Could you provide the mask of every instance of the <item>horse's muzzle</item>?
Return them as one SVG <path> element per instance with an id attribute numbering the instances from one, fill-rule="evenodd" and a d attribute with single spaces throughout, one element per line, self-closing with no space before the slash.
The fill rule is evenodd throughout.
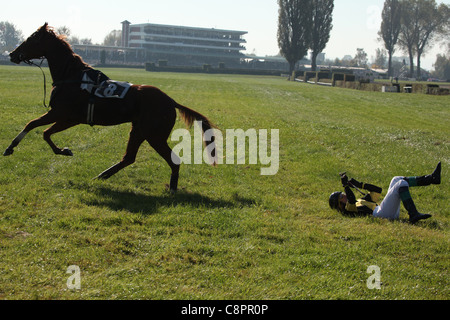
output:
<path id="1" fill-rule="evenodd" d="M 15 53 L 17 52 L 14 52 L 10 53 L 10 61 L 14 63 L 18 64 L 22 61 L 24 60 L 23 57 L 23 55 L 21 54 Z"/>

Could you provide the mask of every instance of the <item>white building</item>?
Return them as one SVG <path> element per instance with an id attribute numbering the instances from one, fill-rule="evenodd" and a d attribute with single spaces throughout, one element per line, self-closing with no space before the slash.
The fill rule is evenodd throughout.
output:
<path id="1" fill-rule="evenodd" d="M 189 65 L 216 64 L 220 62 L 227 64 L 238 64 L 245 56 L 241 51 L 246 49 L 244 45 L 247 41 L 242 37 L 248 32 L 207 28 L 202 28 L 179 26 L 155 24 L 148 23 L 140 24 L 132 24 L 128 21 L 124 21 L 122 31 L 122 46 L 137 49 L 144 49 L 148 58 L 154 61 L 163 60 L 167 60 L 169 65 Z"/>
<path id="2" fill-rule="evenodd" d="M 122 31 L 121 42 L 119 46 L 82 45 L 78 44 L 73 46 L 77 53 L 81 55 L 91 63 L 111 63 L 140 64 L 151 62 L 157 63 L 162 60 L 167 61 L 168 66 L 200 66 L 208 64 L 216 68 L 219 63 L 223 63 L 228 67 L 236 67 L 247 57 L 242 51 L 246 49 L 244 45 L 247 41 L 242 37 L 248 32 L 244 31 L 225 30 L 210 28 L 200 28 L 146 23 L 142 24 L 132 24 L 126 20 L 122 22 Z"/>

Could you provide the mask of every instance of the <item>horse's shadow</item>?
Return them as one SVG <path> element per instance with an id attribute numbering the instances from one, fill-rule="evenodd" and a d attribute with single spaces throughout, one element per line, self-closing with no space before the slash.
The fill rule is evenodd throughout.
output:
<path id="1" fill-rule="evenodd" d="M 105 186 L 99 187 L 90 188 L 90 194 L 82 199 L 83 203 L 89 206 L 94 206 L 107 208 L 114 211 L 127 211 L 131 213 L 137 213 L 147 215 L 157 214 L 163 207 L 175 207 L 181 205 L 187 205 L 204 209 L 237 208 L 249 207 L 255 205 L 256 200 L 242 197 L 236 194 L 232 195 L 232 200 L 214 199 L 202 194 L 189 192 L 184 190 L 180 190 L 175 194 L 167 193 L 160 195 L 153 195 L 141 192 L 137 192 L 121 190 L 114 190 Z"/>

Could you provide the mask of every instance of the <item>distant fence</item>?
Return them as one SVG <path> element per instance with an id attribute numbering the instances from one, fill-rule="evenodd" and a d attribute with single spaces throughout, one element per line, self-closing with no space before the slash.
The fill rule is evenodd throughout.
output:
<path id="1" fill-rule="evenodd" d="M 438 95 L 450 95 L 450 85 L 443 85 L 420 83 L 402 83 L 380 82 L 371 82 L 368 80 L 358 80 L 354 74 L 323 71 L 298 71 L 296 74 L 296 81 L 298 81 L 313 84 L 337 87 L 367 91 L 382 92 L 412 93 L 416 93 Z"/>
<path id="2" fill-rule="evenodd" d="M 151 72 L 163 72 L 186 73 L 196 73 L 219 74 L 232 74 L 255 75 L 280 76 L 282 72 L 278 70 L 247 69 L 235 68 L 227 68 L 224 63 L 219 63 L 217 68 L 209 64 L 205 64 L 200 67 L 170 66 L 164 61 L 159 61 L 159 64 L 153 63 L 145 63 L 145 70 Z"/>

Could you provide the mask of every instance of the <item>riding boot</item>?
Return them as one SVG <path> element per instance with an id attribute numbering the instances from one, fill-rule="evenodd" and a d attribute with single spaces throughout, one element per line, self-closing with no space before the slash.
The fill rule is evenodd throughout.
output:
<path id="1" fill-rule="evenodd" d="M 435 170 L 431 175 L 412 177 L 405 177 L 405 180 L 409 181 L 408 182 L 410 187 L 421 186 L 428 186 L 433 184 L 437 185 L 441 183 L 441 163 L 440 161 Z"/>
<path id="2" fill-rule="evenodd" d="M 409 219 L 410 224 L 414 224 L 419 221 L 431 218 L 432 216 L 428 214 L 423 214 L 419 213 L 411 196 L 409 191 L 409 187 L 401 187 L 399 191 L 401 200 L 402 200 L 404 206 L 407 211 L 410 218 Z"/>

